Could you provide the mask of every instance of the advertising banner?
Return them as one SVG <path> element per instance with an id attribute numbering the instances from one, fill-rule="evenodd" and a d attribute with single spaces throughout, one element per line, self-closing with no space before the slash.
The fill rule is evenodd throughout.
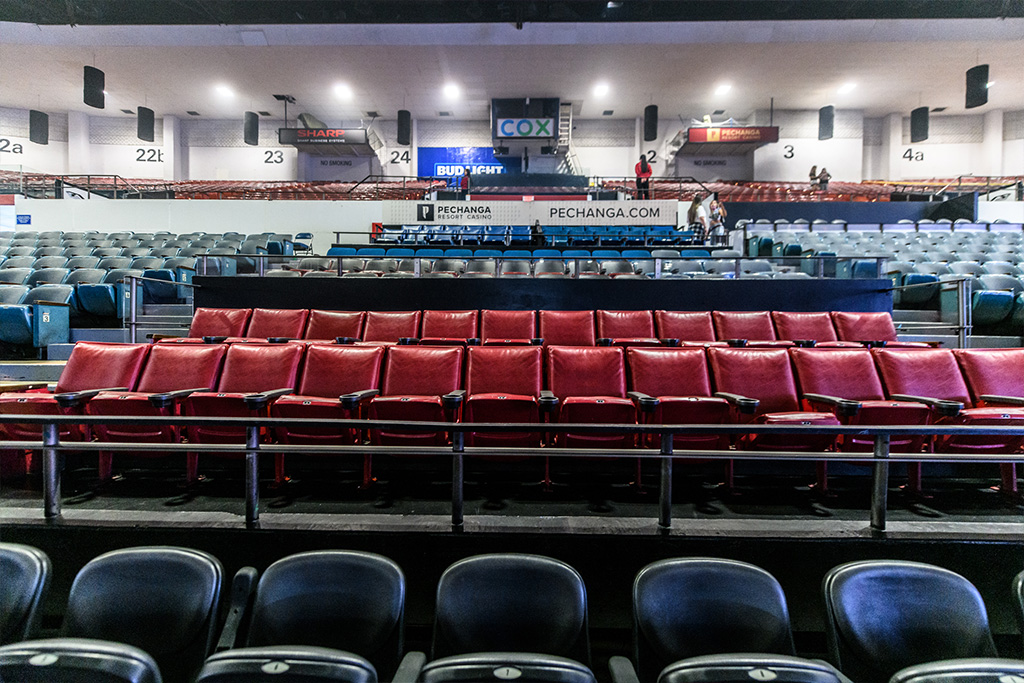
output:
<path id="1" fill-rule="evenodd" d="M 469 170 L 471 176 L 506 173 L 506 167 L 495 157 L 492 147 L 418 147 L 417 152 L 417 161 L 418 175 L 422 177 L 437 177 L 454 179 L 462 176 L 465 171 Z"/>
<path id="2" fill-rule="evenodd" d="M 702 127 L 688 129 L 688 143 L 764 143 L 779 142 L 779 127 Z"/>
<path id="3" fill-rule="evenodd" d="M 383 223 L 388 225 L 413 224 L 443 225 L 532 225 L 538 221 L 543 225 L 585 226 L 590 225 L 677 225 L 678 202 L 657 200 L 623 201 L 542 201 L 522 202 L 500 201 L 491 202 L 471 201 L 395 201 L 383 201 Z"/>

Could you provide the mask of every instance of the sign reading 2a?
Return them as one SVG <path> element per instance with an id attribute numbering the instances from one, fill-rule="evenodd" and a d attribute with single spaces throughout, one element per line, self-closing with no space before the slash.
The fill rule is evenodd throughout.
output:
<path id="1" fill-rule="evenodd" d="M 550 138 L 555 137 L 553 118 L 524 118 L 520 119 L 509 118 L 496 120 L 495 138 Z"/>

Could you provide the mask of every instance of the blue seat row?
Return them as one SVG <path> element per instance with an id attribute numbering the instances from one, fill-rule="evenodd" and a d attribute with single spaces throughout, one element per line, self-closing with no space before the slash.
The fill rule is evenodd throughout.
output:
<path id="1" fill-rule="evenodd" d="M 532 241 L 531 226 L 525 225 L 403 225 L 399 226 L 385 226 L 374 238 L 376 243 L 395 244 L 502 244 L 507 245 L 528 244 Z M 541 226 L 541 237 L 545 245 L 559 246 L 578 245 L 647 245 L 678 244 L 692 242 L 697 237 L 693 231 L 681 231 L 670 225 L 654 226 Z"/>

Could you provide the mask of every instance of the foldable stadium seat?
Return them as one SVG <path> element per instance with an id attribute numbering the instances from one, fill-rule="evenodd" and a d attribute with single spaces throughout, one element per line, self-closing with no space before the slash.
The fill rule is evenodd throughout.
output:
<path id="1" fill-rule="evenodd" d="M 1017 427 L 1024 425 L 1024 408 L 991 406 L 975 404 L 953 353 L 947 349 L 874 349 L 872 353 L 890 399 L 922 402 L 932 410 L 932 423 L 945 426 L 963 425 Z M 945 435 L 933 439 L 932 450 L 939 452 L 1007 454 L 1018 452 L 1024 437 L 1015 435 L 971 436 Z M 1013 363 L 1019 360 L 1019 355 L 1001 356 L 993 350 L 984 355 L 964 356 L 964 363 L 972 367 L 979 387 L 984 386 L 983 373 L 990 378 L 993 372 L 1006 374 L 1006 378 L 992 382 L 994 386 L 1018 383 L 1011 378 L 1016 371 L 1013 365 L 1003 362 L 1009 357 Z M 1001 491 L 1007 495 L 1015 495 L 1017 488 L 1014 464 L 1002 464 L 1001 469 L 1002 480 Z M 912 490 L 920 490 L 920 482 L 911 482 Z"/>
<path id="2" fill-rule="evenodd" d="M 30 290 L 27 285 L 5 284 L 0 284 L 0 305 L 13 304 L 19 304 Z"/>
<path id="3" fill-rule="evenodd" d="M 62 629 L 62 636 L 73 638 L 95 638 L 138 647 L 153 657 L 167 681 L 192 680 L 213 647 L 223 578 L 223 568 L 215 557 L 199 550 L 163 546 L 125 548 L 103 554 L 87 563 L 78 573 L 71 587 Z"/>
<path id="4" fill-rule="evenodd" d="M 131 304 L 129 297 L 130 287 L 127 278 L 131 276 L 144 276 L 144 271 L 133 269 L 113 269 L 108 271 L 100 283 L 84 284 L 78 286 L 76 290 L 77 301 L 84 312 L 101 317 L 110 317 L 125 318 L 129 312 L 128 308 Z"/>
<path id="5" fill-rule="evenodd" d="M 398 260 L 390 258 L 381 258 L 377 259 L 370 259 L 366 260 L 361 272 L 368 273 L 374 273 L 379 275 L 383 274 L 396 272 L 398 268 Z"/>
<path id="6" fill-rule="evenodd" d="M 361 339 L 363 325 L 366 315 L 365 311 L 331 311 L 315 309 L 310 309 L 307 321 L 304 338 L 308 340 L 334 340 L 340 338 L 347 340 Z"/>
<path id="7" fill-rule="evenodd" d="M 1002 681 L 1010 681 L 1024 676 L 1024 660 L 993 658 L 967 658 L 969 659 L 940 661 L 908 667 L 895 673 L 889 680 L 893 683 L 998 683 Z"/>
<path id="8" fill-rule="evenodd" d="M 748 411 L 752 401 L 756 402 L 752 423 L 771 425 L 808 425 L 831 426 L 841 424 L 831 412 L 814 412 L 802 410 L 788 353 L 785 349 L 737 349 L 716 347 L 708 349 L 709 361 L 717 396 L 725 398 L 741 413 Z M 740 439 L 739 444 L 742 449 L 758 450 L 823 451 L 832 445 L 835 436 L 825 434 L 795 435 L 749 434 Z"/>
<path id="9" fill-rule="evenodd" d="M 54 681 L 88 681 L 92 683 L 159 683 L 163 680 L 158 666 L 152 657 L 141 649 L 128 645 L 102 640 L 78 638 L 53 638 L 22 642 L 0 647 L 0 680 L 24 683 L 50 683 Z"/>
<path id="10" fill-rule="evenodd" d="M 481 311 L 480 336 L 484 345 L 527 345 L 541 342 L 536 336 L 536 315 L 534 310 L 485 310 Z"/>
<path id="11" fill-rule="evenodd" d="M 615 676 L 617 670 L 626 669 L 630 678 L 663 683 L 678 683 L 704 681 L 772 680 L 781 683 L 839 683 L 845 680 L 839 672 L 825 662 L 796 658 L 786 598 L 778 581 L 766 571 L 753 565 L 733 560 L 706 558 L 663 559 L 645 567 L 638 573 L 633 586 L 634 656 L 637 668 L 634 674 L 630 661 L 615 656 L 610 663 L 614 681 L 625 681 L 629 678 Z"/>
<path id="12" fill-rule="evenodd" d="M 76 289 L 70 285 L 54 284 L 42 284 L 30 290 L 18 304 L 0 305 L 0 342 L 17 345 L 28 345 L 40 349 L 56 343 L 68 343 L 70 336 L 70 305 Z"/>
<path id="13" fill-rule="evenodd" d="M 648 310 L 622 311 L 595 310 L 597 337 L 597 343 L 603 345 L 632 346 L 659 346 L 663 343 L 655 336 L 653 314 Z"/>
<path id="14" fill-rule="evenodd" d="M 450 273 L 457 276 L 465 272 L 466 268 L 466 261 L 461 259 L 446 258 L 438 258 L 432 266 L 431 273 Z"/>
<path id="15" fill-rule="evenodd" d="M 567 276 L 567 270 L 565 262 L 560 259 L 541 258 L 536 261 L 534 268 L 535 277 L 563 277 Z"/>
<path id="16" fill-rule="evenodd" d="M 37 270 L 55 268 L 66 268 L 67 258 L 63 256 L 41 256 L 43 257 L 36 258 L 31 267 L 35 268 Z"/>
<path id="17" fill-rule="evenodd" d="M 466 270 L 462 277 L 486 278 L 496 277 L 497 273 L 497 265 L 495 259 L 491 258 L 473 258 L 467 262 Z M 481 253 L 478 250 L 477 254 Z"/>
<path id="18" fill-rule="evenodd" d="M 269 405 L 275 398 L 295 392 L 299 368 L 306 350 L 304 344 L 234 344 L 229 346 L 216 388 L 192 393 L 183 400 L 181 414 L 188 416 L 231 417 L 264 417 L 269 415 Z M 207 425 L 188 425 L 186 431 L 189 442 L 202 444 L 215 443 L 246 443 L 246 427 Z M 278 482 L 284 481 L 283 459 L 279 454 L 275 459 L 275 477 Z M 241 457 L 238 453 L 221 457 Z"/>
<path id="19" fill-rule="evenodd" d="M 544 345 L 587 346 L 592 346 L 596 345 L 594 314 L 593 310 L 567 311 L 561 311 L 539 310 L 538 314 L 539 326 L 539 336 L 544 339 Z"/>
<path id="20" fill-rule="evenodd" d="M 87 269 L 93 269 L 98 268 L 101 259 L 97 257 L 84 255 L 82 256 L 76 256 L 69 258 L 66 267 L 71 270 L 86 268 Z"/>
<path id="21" fill-rule="evenodd" d="M 931 422 L 931 410 L 923 404 L 910 401 L 887 400 L 870 351 L 864 348 L 854 349 L 796 349 L 789 350 L 805 404 L 812 409 L 832 411 L 843 425 L 893 425 L 920 426 Z M 848 434 L 837 437 L 838 449 L 845 452 L 869 452 L 873 450 L 873 437 Z M 891 435 L 889 451 L 901 453 L 920 453 L 926 437 Z M 821 492 L 827 492 L 827 461 L 818 463 L 818 487 Z M 920 463 L 907 463 L 909 479 L 913 482 L 920 482 Z"/>
<path id="22" fill-rule="evenodd" d="M 712 316 L 717 338 L 723 341 L 727 341 L 731 345 L 765 347 L 788 347 L 794 344 L 790 341 L 778 341 L 769 311 L 713 311 Z"/>
<path id="23" fill-rule="evenodd" d="M 35 269 L 24 283 L 30 287 L 34 287 L 44 284 L 62 284 L 67 277 L 70 271 L 65 268 L 44 268 L 44 269 Z"/>
<path id="24" fill-rule="evenodd" d="M 402 340 L 416 338 L 419 332 L 422 311 L 397 312 L 393 311 L 367 311 L 362 339 L 362 343 L 398 343 Z"/>
<path id="25" fill-rule="evenodd" d="M 245 335 L 246 339 L 301 339 L 306 326 L 307 318 L 309 313 L 308 309 L 270 309 L 254 308 Z"/>
<path id="26" fill-rule="evenodd" d="M 528 278 L 532 276 L 530 260 L 524 259 L 511 259 L 507 258 L 502 261 L 499 270 L 499 276 L 507 278 Z"/>
<path id="27" fill-rule="evenodd" d="M 859 342 L 876 345 L 880 342 L 885 342 L 883 346 L 896 348 L 907 347 L 928 348 L 929 344 L 922 342 L 902 342 L 898 340 L 891 314 L 884 312 L 853 312 L 833 311 L 831 314 L 839 340 Z"/>
<path id="28" fill-rule="evenodd" d="M 479 343 L 479 330 L 478 325 L 479 311 L 473 310 L 452 311 L 448 310 L 425 310 L 422 314 L 422 330 L 419 343 L 427 345 L 463 345 Z"/>
<path id="29" fill-rule="evenodd" d="M 885 681 L 904 668 L 936 661 L 997 656 L 990 631 L 985 605 L 977 589 L 965 578 L 949 570 L 923 563 L 894 560 L 868 560 L 839 565 L 824 575 L 823 590 L 827 614 L 826 633 L 831 661 L 835 662 L 845 674 L 856 681 Z"/>
<path id="30" fill-rule="evenodd" d="M 629 348 L 626 352 L 629 380 L 630 396 L 636 403 L 645 424 L 723 424 L 731 421 L 730 407 L 727 401 L 721 398 L 713 397 L 705 352 L 702 348 L 657 349 Z M 673 437 L 674 449 L 716 449 L 728 447 L 728 441 L 716 434 L 684 435 L 679 434 Z M 660 448 L 660 440 L 657 435 L 646 435 L 642 444 L 648 448 Z"/>
<path id="31" fill-rule="evenodd" d="M 29 255 L 21 256 L 15 255 L 9 252 L 7 260 L 0 265 L 0 269 L 4 270 L 9 269 L 20 268 L 31 269 L 36 260 L 36 258 Z"/>
<path id="32" fill-rule="evenodd" d="M 31 254 L 37 258 L 53 256 L 63 256 L 63 247 L 59 246 L 40 246 L 33 251 Z"/>
<path id="33" fill-rule="evenodd" d="M 0 283 L 21 285 L 25 284 L 34 271 L 32 268 L 24 267 L 26 268 L 0 268 Z"/>
<path id="34" fill-rule="evenodd" d="M 34 635 L 40 620 L 42 604 L 47 594 L 51 577 L 51 562 L 45 552 L 31 546 L 11 543 L 0 543 L 0 573 L 4 578 L 0 593 L 0 645 L 29 639 Z M 0 677 L 4 671 L 0 667 Z"/>
<path id="35" fill-rule="evenodd" d="M 372 420 L 427 421 L 441 422 L 456 420 L 463 400 L 462 379 L 462 363 L 464 352 L 463 347 L 393 346 L 388 348 L 381 383 L 381 394 L 370 401 L 369 416 Z M 448 439 L 446 432 L 405 432 L 371 428 L 370 435 L 373 445 L 443 445 Z"/>
<path id="36" fill-rule="evenodd" d="M 496 554 L 470 557 L 453 564 L 441 575 L 437 590 L 431 660 L 424 668 L 421 679 L 437 682 L 462 680 L 489 680 L 503 666 L 522 672 L 523 680 L 550 680 L 577 683 L 595 680 L 589 669 L 590 655 L 586 591 L 580 575 L 569 565 L 548 557 L 520 554 Z"/>
<path id="37" fill-rule="evenodd" d="M 771 311 L 771 317 L 776 329 L 776 335 L 779 340 L 800 341 L 813 341 L 815 346 L 834 348 L 863 348 L 858 342 L 839 342 L 830 314 L 826 312 L 807 312 Z"/>
<path id="38" fill-rule="evenodd" d="M 589 423 L 636 424 L 636 411 L 632 402 L 627 396 L 624 357 L 623 349 L 615 347 L 584 348 L 561 346 L 548 346 L 546 350 L 545 366 L 549 392 L 560 401 L 556 421 L 563 423 Z M 634 444 L 634 436 L 630 434 L 586 434 L 558 433 L 554 440 L 557 445 L 568 447 L 631 448 Z"/>
<path id="39" fill-rule="evenodd" d="M 537 346 L 491 346 L 468 348 L 466 366 L 466 394 L 462 417 L 464 422 L 489 423 L 528 423 L 541 422 L 541 411 L 551 411 L 555 404 L 550 399 L 542 403 L 539 399 L 541 395 L 543 375 L 542 349 Z M 466 432 L 464 445 L 519 447 L 540 446 L 540 433 L 510 432 Z"/>
<path id="40" fill-rule="evenodd" d="M 287 680 L 372 682 L 393 680 L 402 655 L 404 630 L 405 580 L 401 569 L 392 561 L 379 555 L 354 551 L 325 550 L 295 554 L 274 562 L 260 578 L 251 607 L 248 629 L 244 639 L 235 631 L 224 629 L 219 647 L 234 648 L 209 658 L 198 680 L 207 683 L 242 683 L 248 681 L 277 680 L 261 666 L 268 661 L 287 661 Z"/>
<path id="41" fill-rule="evenodd" d="M 695 345 L 710 346 L 727 346 L 725 341 L 716 341 L 712 322 L 711 311 L 676 311 L 656 310 L 654 314 L 657 336 L 663 339 L 678 339 L 681 346 Z"/>

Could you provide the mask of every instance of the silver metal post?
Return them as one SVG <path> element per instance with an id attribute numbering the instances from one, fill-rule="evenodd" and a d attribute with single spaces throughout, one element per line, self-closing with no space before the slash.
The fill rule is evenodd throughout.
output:
<path id="1" fill-rule="evenodd" d="M 130 277 L 129 282 L 129 320 L 130 342 L 137 343 L 137 315 L 136 306 L 138 290 L 138 279 L 134 277 Z"/>
<path id="2" fill-rule="evenodd" d="M 255 255 L 257 262 L 257 275 L 262 278 L 265 274 L 266 266 L 266 259 L 261 256 L 260 254 Z"/>
<path id="3" fill-rule="evenodd" d="M 464 432 L 454 432 L 452 436 L 453 449 L 452 466 L 452 531 L 463 531 L 464 525 Z"/>
<path id="4" fill-rule="evenodd" d="M 248 426 L 246 431 L 245 481 L 246 489 L 246 525 L 257 524 L 259 517 L 259 508 L 258 467 L 260 427 L 256 426 Z"/>
<path id="5" fill-rule="evenodd" d="M 662 275 L 661 271 L 662 269 L 662 260 L 660 257 L 654 259 L 654 279 L 661 279 Z"/>
<path id="6" fill-rule="evenodd" d="M 971 292 L 970 281 L 964 278 L 957 281 L 957 321 L 958 329 L 957 333 L 958 341 L 958 348 L 968 348 L 969 342 L 969 334 L 972 323 L 971 316 Z"/>
<path id="7" fill-rule="evenodd" d="M 870 525 L 873 532 L 885 532 L 886 519 L 890 449 L 890 436 L 886 434 L 877 434 L 874 438 L 874 467 L 871 506 L 871 516 Z"/>
<path id="8" fill-rule="evenodd" d="M 664 432 L 661 436 L 661 472 L 659 498 L 659 517 L 658 528 L 660 532 L 666 533 L 670 531 L 672 523 L 672 512 L 671 508 L 672 502 L 673 450 L 673 434 Z"/>
<path id="9" fill-rule="evenodd" d="M 43 456 L 44 516 L 48 519 L 60 518 L 61 514 L 61 476 L 59 458 L 57 448 L 60 444 L 58 426 L 52 422 L 42 425 L 43 449 Z"/>

